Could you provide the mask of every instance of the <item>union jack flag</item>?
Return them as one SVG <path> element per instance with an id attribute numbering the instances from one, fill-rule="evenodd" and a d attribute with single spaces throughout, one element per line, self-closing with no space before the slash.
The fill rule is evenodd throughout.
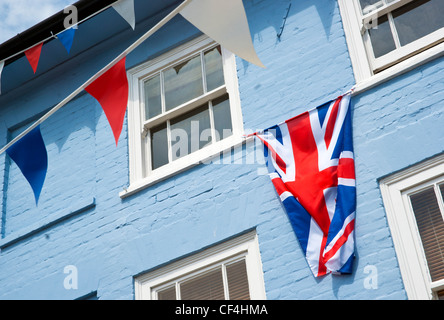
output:
<path id="1" fill-rule="evenodd" d="M 308 111 L 269 129 L 254 134 L 263 142 L 266 161 L 272 182 L 288 214 L 289 220 L 303 250 L 309 265 L 315 277 L 323 276 L 329 273 L 351 273 L 354 256 L 354 231 L 356 200 L 355 174 L 350 107 L 350 95 L 346 94 L 315 109 Z"/>

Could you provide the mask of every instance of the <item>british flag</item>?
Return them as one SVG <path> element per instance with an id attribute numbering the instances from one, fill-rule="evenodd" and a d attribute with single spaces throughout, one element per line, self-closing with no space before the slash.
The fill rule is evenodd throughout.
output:
<path id="1" fill-rule="evenodd" d="M 354 257 L 354 231 L 356 200 L 356 189 L 350 106 L 350 94 L 346 94 L 317 108 L 299 115 L 281 124 L 254 134 L 263 142 L 265 156 L 271 179 L 287 213 L 291 224 L 313 273 L 317 277 L 332 273 L 351 273 Z"/>

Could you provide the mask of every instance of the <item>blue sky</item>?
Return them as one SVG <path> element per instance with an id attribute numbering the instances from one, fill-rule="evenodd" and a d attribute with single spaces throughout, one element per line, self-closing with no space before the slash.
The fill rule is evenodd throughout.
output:
<path id="1" fill-rule="evenodd" d="M 65 7 L 76 2 L 78 0 L 0 0 L 0 43 L 2 43 L 54 14 L 61 10 Z"/>

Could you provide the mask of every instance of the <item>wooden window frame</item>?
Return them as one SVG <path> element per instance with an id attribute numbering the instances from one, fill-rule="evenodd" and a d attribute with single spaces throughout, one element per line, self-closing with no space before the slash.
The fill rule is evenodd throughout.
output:
<path id="1" fill-rule="evenodd" d="M 176 291 L 176 299 L 181 301 L 181 294 L 180 285 L 185 282 L 205 275 L 220 268 L 221 270 L 223 283 L 224 295 L 224 300 L 230 300 L 230 295 L 228 285 L 227 277 L 227 273 L 226 269 L 227 265 L 241 261 L 245 258 L 245 252 L 240 254 L 210 265 L 189 274 L 184 275 L 161 284 L 152 288 L 152 295 L 151 296 L 153 300 L 158 300 L 158 292 L 164 289 L 170 288 L 175 285 Z"/>
<path id="2" fill-rule="evenodd" d="M 215 268 L 220 265 L 235 262 L 245 258 L 249 286 L 250 300 L 265 300 L 266 298 L 262 267 L 260 255 L 258 239 L 255 231 L 251 231 L 240 236 L 214 246 L 195 254 L 177 261 L 155 270 L 139 276 L 135 277 L 135 296 L 136 300 L 157 300 L 157 290 L 171 286 L 177 282 L 186 280 L 196 275 L 202 274 Z"/>
<path id="3" fill-rule="evenodd" d="M 195 165 L 207 161 L 218 154 L 243 143 L 242 137 L 244 133 L 242 114 L 240 103 L 235 55 L 224 48 L 221 48 L 224 71 L 225 85 L 205 93 L 202 95 L 160 115 L 145 121 L 143 111 L 143 82 L 158 71 L 190 58 L 197 53 L 211 48 L 217 45 L 214 41 L 203 35 L 154 59 L 128 70 L 129 90 L 130 97 L 128 108 L 129 155 L 130 185 L 120 193 L 120 197 L 124 198 L 149 186 L 190 168 Z M 232 135 L 194 152 L 154 170 L 150 170 L 149 165 L 150 157 L 149 146 L 143 146 L 143 141 L 147 133 L 147 129 L 151 128 L 168 120 L 190 111 L 215 98 L 226 93 L 229 94 L 230 107 L 232 123 Z"/>
<path id="4" fill-rule="evenodd" d="M 366 90 L 378 84 L 408 71 L 431 60 L 444 55 L 444 27 L 438 30 L 405 46 L 376 59 L 375 59 L 369 36 L 365 28 L 366 23 L 371 19 L 388 13 L 412 1 L 413 0 L 399 0 L 381 7 L 376 11 L 363 15 L 361 14 L 359 0 L 338 0 L 341 15 L 357 86 L 356 91 Z"/>
<path id="5" fill-rule="evenodd" d="M 380 182 L 380 187 L 391 233 L 407 295 L 409 299 L 416 300 L 437 299 L 437 292 L 444 290 L 444 280 L 441 280 L 432 282 L 428 269 L 427 262 L 409 196 L 410 195 L 434 184 L 435 183 L 444 181 L 444 154 L 443 154 L 382 179 Z M 438 200 L 440 204 L 440 209 L 444 210 L 442 201 Z"/>

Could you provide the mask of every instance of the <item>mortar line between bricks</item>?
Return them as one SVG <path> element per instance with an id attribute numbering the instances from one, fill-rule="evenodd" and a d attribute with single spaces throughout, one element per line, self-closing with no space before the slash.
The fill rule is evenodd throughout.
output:
<path id="1" fill-rule="evenodd" d="M 20 230 L 15 233 L 0 240 L 0 250 L 5 250 L 6 248 L 11 246 L 38 233 L 50 228 L 70 218 L 80 214 L 89 210 L 95 207 L 95 197 L 84 202 L 78 209 L 73 210 L 66 214 L 60 214 L 50 221 L 47 221 L 42 224 L 38 225 L 34 225 L 30 227 L 25 230 Z"/>

